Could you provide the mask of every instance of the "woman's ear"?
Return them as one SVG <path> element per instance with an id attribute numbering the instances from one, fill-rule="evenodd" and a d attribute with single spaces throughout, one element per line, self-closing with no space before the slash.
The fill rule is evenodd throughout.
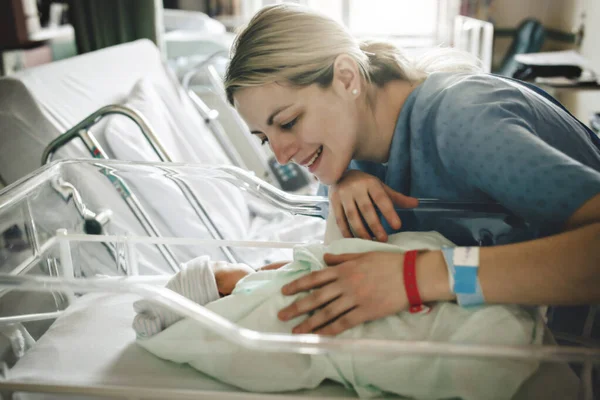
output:
<path id="1" fill-rule="evenodd" d="M 361 89 L 361 82 L 358 64 L 356 62 L 353 58 L 346 54 L 342 54 L 337 56 L 334 62 L 333 80 L 332 83 L 333 89 L 340 94 L 353 97 L 357 97 Z"/>

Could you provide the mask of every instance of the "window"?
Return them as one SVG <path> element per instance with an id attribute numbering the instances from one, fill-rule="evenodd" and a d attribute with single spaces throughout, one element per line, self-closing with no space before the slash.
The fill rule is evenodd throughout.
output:
<path id="1" fill-rule="evenodd" d="M 448 9 L 453 0 L 261 0 L 255 2 L 258 7 L 273 4 L 286 2 L 303 4 L 315 9 L 345 24 L 357 37 L 371 37 L 384 38 L 395 42 L 404 47 L 431 47 L 446 41 L 448 31 L 443 31 L 447 28 Z"/>

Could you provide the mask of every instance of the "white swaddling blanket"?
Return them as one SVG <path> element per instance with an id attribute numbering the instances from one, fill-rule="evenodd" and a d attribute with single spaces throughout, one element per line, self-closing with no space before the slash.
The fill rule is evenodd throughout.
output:
<path id="1" fill-rule="evenodd" d="M 536 360 L 525 361 L 414 356 L 362 356 L 347 354 L 316 355 L 262 352 L 247 349 L 231 343 L 189 319 L 183 319 L 149 338 L 138 337 L 137 343 L 159 357 L 179 363 L 187 363 L 206 374 L 246 390 L 266 392 L 286 391 L 317 387 L 324 379 L 331 379 L 353 389 L 362 397 L 373 397 L 387 392 L 420 399 L 462 398 L 466 400 L 477 399 L 510 399 L 522 384 L 538 367 Z M 279 270 L 261 271 L 248 275 L 239 282 L 231 295 L 207 304 L 206 308 L 246 328 L 262 332 L 287 333 L 306 317 L 283 322 L 276 317 L 277 312 L 303 295 L 283 296 L 280 290 L 283 285 L 307 273 L 324 268 L 323 256 L 326 252 L 336 254 L 355 252 L 380 251 L 402 252 L 414 249 L 435 249 L 452 244 L 437 233 L 401 233 L 390 236 L 390 245 L 357 239 L 343 239 L 332 242 L 329 246 L 311 245 L 295 248 L 294 261 Z M 540 327 L 531 313 L 517 306 L 504 306 L 494 305 L 465 309 L 453 303 L 437 303 L 429 314 L 412 314 L 404 312 L 357 326 L 339 335 L 340 338 L 367 339 L 424 340 L 456 343 L 522 345 L 541 342 Z"/>

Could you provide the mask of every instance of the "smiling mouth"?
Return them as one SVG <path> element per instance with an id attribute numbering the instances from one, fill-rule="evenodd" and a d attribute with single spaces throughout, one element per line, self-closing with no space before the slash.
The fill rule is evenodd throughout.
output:
<path id="1" fill-rule="evenodd" d="M 311 158 L 304 164 L 303 165 L 307 167 L 309 167 L 314 164 L 322 152 L 323 150 L 323 146 L 320 146 Z"/>

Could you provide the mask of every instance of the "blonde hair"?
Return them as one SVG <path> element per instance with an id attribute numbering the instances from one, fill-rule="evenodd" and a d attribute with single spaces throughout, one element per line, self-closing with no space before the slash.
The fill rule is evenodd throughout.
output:
<path id="1" fill-rule="evenodd" d="M 475 59 L 468 54 L 451 49 L 437 49 L 429 52 L 414 60 L 409 59 L 394 45 L 379 41 L 359 41 L 342 25 L 330 18 L 298 5 L 280 4 L 261 9 L 251 20 L 246 28 L 237 36 L 232 48 L 232 56 L 225 77 L 225 87 L 228 100 L 233 104 L 233 96 L 236 91 L 245 87 L 254 87 L 276 82 L 287 82 L 299 86 L 307 86 L 315 83 L 327 88 L 333 80 L 333 67 L 336 57 L 342 54 L 346 54 L 353 58 L 357 64 L 361 75 L 366 82 L 381 86 L 392 80 L 421 81 L 434 72 L 481 72 Z"/>

